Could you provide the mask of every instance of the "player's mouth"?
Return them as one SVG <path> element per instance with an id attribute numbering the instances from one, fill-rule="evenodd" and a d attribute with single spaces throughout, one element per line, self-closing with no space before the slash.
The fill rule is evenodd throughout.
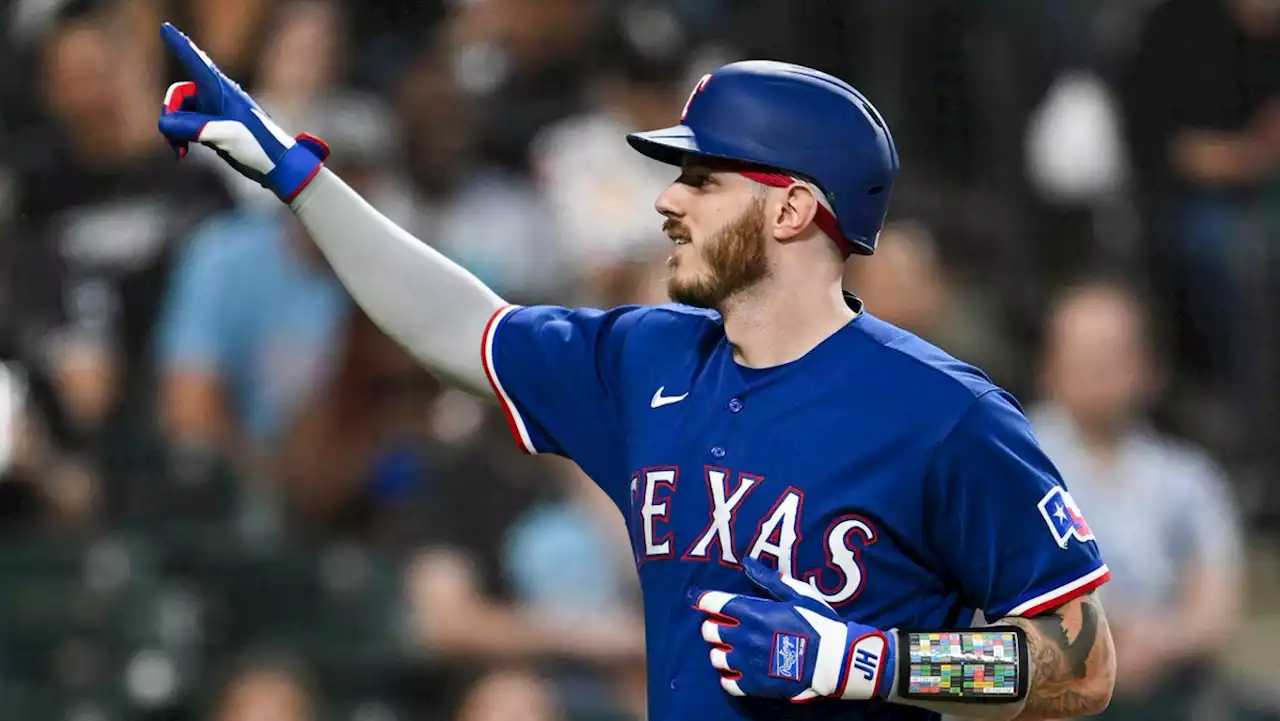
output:
<path id="1" fill-rule="evenodd" d="M 673 219 L 669 218 L 664 223 L 663 230 L 674 245 L 685 245 L 690 243 L 691 239 L 686 230 L 682 228 Z"/>

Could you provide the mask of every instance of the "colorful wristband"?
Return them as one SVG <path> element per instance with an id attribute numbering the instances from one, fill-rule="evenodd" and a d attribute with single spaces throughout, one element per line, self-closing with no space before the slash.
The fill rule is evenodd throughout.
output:
<path id="1" fill-rule="evenodd" d="M 984 703 L 1010 703 L 1019 701 L 1025 696 L 1029 679 L 1026 635 L 1021 628 L 1007 626 L 968 630 L 931 631 L 903 630 L 898 631 L 898 695 L 903 699 Z"/>

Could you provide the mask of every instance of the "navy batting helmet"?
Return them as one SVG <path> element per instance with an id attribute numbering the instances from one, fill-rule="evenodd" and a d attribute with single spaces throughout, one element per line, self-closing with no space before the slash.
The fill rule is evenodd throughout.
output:
<path id="1" fill-rule="evenodd" d="M 772 185 L 788 185 L 791 174 L 817 185 L 831 207 L 827 213 L 820 210 L 816 222 L 847 253 L 873 254 L 900 165 L 889 127 L 868 100 L 852 86 L 831 75 L 799 65 L 770 61 L 743 61 L 729 64 L 703 77 L 691 93 L 676 127 L 627 135 L 629 145 L 645 155 L 668 164 L 680 165 L 686 155 L 733 160 L 780 171 L 776 174 L 751 172 L 748 176 Z"/>

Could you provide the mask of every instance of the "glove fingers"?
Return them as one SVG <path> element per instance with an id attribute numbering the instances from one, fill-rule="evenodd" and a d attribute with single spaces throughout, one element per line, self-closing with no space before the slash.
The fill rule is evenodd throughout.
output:
<path id="1" fill-rule="evenodd" d="M 730 625 L 714 618 L 709 618 L 702 623 L 701 629 L 703 640 L 712 645 L 726 646 L 728 645 L 723 639 L 720 631 L 723 626 Z"/>
<path id="2" fill-rule="evenodd" d="M 709 651 L 710 664 L 719 672 L 722 687 L 726 692 L 736 696 L 746 696 L 739 683 L 743 676 L 742 672 L 735 668 L 734 662 L 730 657 L 734 654 L 731 647 L 719 645 L 714 647 Z"/>
<path id="3" fill-rule="evenodd" d="M 746 695 L 740 687 L 736 679 L 721 677 L 721 686 L 730 695 L 738 697 L 742 697 Z"/>
<path id="4" fill-rule="evenodd" d="M 213 118 L 203 114 L 184 111 L 170 111 L 166 110 L 159 119 L 158 126 L 161 133 L 173 143 L 179 143 L 183 144 L 193 141 L 198 141 L 204 128 Z"/>
<path id="5" fill-rule="evenodd" d="M 197 103 L 196 94 L 197 90 L 195 82 L 185 81 L 171 84 L 166 92 L 163 102 L 162 115 L 184 110 L 194 110 Z M 188 143 L 182 140 L 178 140 L 165 134 L 177 158 L 184 158 L 188 151 Z"/>
<path id="6" fill-rule="evenodd" d="M 737 619 L 723 611 L 725 607 L 740 597 L 736 594 L 719 591 L 708 591 L 698 595 L 694 605 L 697 609 L 706 613 L 728 625 L 737 625 Z"/>
<path id="7" fill-rule="evenodd" d="M 165 112 L 173 112 L 181 110 L 194 110 L 189 101 L 197 95 L 197 84 L 191 80 L 172 83 L 167 90 L 163 102 Z"/>
<path id="8" fill-rule="evenodd" d="M 202 94 L 210 94 L 210 99 L 216 99 L 220 81 L 220 74 L 208 56 L 185 35 L 170 23 L 163 23 L 161 30 L 162 40 L 193 78 L 196 85 Z M 213 110 L 210 106 L 203 110 Z"/>
<path id="9" fill-rule="evenodd" d="M 732 603 L 752 600 L 739 598 L 736 594 L 718 591 L 709 591 L 696 595 L 695 608 L 708 615 L 701 628 L 703 639 L 711 645 L 709 653 L 710 664 L 720 673 L 722 687 L 726 693 L 739 697 L 746 695 L 737 682 L 742 678 L 742 673 L 733 666 L 729 658 L 734 648 L 721 637 L 721 629 L 739 626 L 738 619 L 726 612 L 725 607 Z"/>
<path id="10" fill-rule="evenodd" d="M 712 666 L 718 670 L 729 676 L 740 677 L 741 674 L 736 671 L 730 664 L 728 660 L 728 652 L 723 648 L 718 647 L 710 649 L 709 656 Z"/>

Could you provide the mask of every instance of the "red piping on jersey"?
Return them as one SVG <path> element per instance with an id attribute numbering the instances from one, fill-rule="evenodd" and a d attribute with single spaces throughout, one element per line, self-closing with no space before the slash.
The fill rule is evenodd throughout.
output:
<path id="1" fill-rule="evenodd" d="M 1063 605 L 1071 601 L 1095 590 L 1110 580 L 1111 574 L 1109 570 L 1096 579 L 1079 587 L 1050 598 L 1022 612 L 1020 616 L 1026 618 L 1030 618 Z"/>
<path id="2" fill-rule="evenodd" d="M 487 322 L 481 338 L 481 355 L 482 365 L 492 390 L 502 409 L 509 429 L 517 445 L 521 451 L 527 454 L 532 454 L 532 449 L 526 447 L 517 423 L 514 410 L 504 396 L 496 380 L 496 368 L 490 368 L 488 349 L 491 332 L 496 321 L 503 312 L 513 306 L 505 305 L 495 310 Z"/>

